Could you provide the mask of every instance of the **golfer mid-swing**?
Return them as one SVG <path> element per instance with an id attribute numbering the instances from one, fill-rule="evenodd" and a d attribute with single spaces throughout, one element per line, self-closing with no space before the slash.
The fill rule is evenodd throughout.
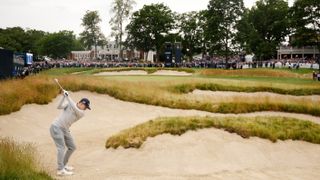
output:
<path id="1" fill-rule="evenodd" d="M 73 175 L 72 171 L 74 168 L 70 166 L 67 166 L 68 161 L 72 153 L 75 151 L 76 147 L 73 139 L 70 133 L 69 128 L 70 126 L 84 116 L 84 112 L 86 109 L 90 109 L 90 101 L 86 98 L 81 99 L 78 103 L 75 103 L 69 96 L 68 92 L 64 90 L 63 93 L 63 97 L 58 106 L 58 109 L 63 109 L 63 111 L 59 117 L 53 122 L 50 128 L 50 134 L 54 141 L 57 148 L 57 158 L 58 168 L 57 175 L 65 176 L 68 175 Z M 66 99 L 68 103 L 64 104 L 64 102 Z M 65 145 L 67 148 L 66 150 Z"/>

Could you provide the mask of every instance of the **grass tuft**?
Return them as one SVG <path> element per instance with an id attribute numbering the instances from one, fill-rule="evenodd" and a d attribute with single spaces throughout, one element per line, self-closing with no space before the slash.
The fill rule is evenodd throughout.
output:
<path id="1" fill-rule="evenodd" d="M 52 101 L 53 98 L 58 94 L 59 90 L 54 83 L 52 79 L 46 76 L 31 76 L 33 77 L 28 77 L 24 79 L 20 79 L 1 81 L 0 92 L 0 115 L 8 114 L 12 112 L 18 111 L 25 104 L 29 104 L 33 103 L 40 104 L 47 104 Z"/>
<path id="2" fill-rule="evenodd" d="M 122 131 L 108 138 L 106 142 L 106 148 L 116 148 L 120 147 L 127 148 L 140 148 L 147 139 L 149 137 L 154 137 L 163 134 L 181 135 L 190 130 L 195 130 L 207 128 L 213 128 L 222 129 L 231 133 L 235 133 L 244 138 L 255 137 L 259 137 L 264 139 L 268 139 L 273 142 L 280 140 L 298 140 L 318 144 L 320 144 L 320 125 L 309 121 L 299 120 L 294 118 L 278 117 L 263 117 L 258 117 L 174 117 L 158 118 Z"/>
<path id="3" fill-rule="evenodd" d="M 38 165 L 39 164 L 36 159 L 36 154 L 35 150 L 33 146 L 29 144 L 18 144 L 11 139 L 5 138 L 0 138 L 0 179 L 10 179 L 33 180 L 50 180 L 52 179 L 48 173 L 41 169 Z"/>
<path id="4" fill-rule="evenodd" d="M 268 92 L 287 95 L 301 96 L 312 95 L 320 95 L 320 88 L 303 88 L 287 89 L 275 87 L 265 86 L 248 86 L 230 85 L 226 85 L 215 83 L 188 83 L 186 84 L 180 84 L 172 87 L 171 91 L 173 92 L 180 93 L 188 93 L 193 91 L 197 89 L 202 90 L 219 91 L 223 91 L 244 92 Z"/>

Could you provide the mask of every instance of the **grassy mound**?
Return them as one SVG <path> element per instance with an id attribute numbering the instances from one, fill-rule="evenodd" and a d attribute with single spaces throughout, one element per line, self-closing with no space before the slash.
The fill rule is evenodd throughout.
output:
<path id="1" fill-rule="evenodd" d="M 29 144 L 18 144 L 12 140 L 7 138 L 0 138 L 0 179 L 4 179 L 34 180 L 49 180 L 53 179 L 44 171 L 39 169 L 37 161 L 35 160 L 36 154 L 33 147 Z"/>
<path id="2" fill-rule="evenodd" d="M 168 118 L 159 118 L 122 131 L 106 140 L 106 148 L 117 148 L 121 146 L 125 148 L 139 148 L 146 141 L 148 137 L 154 137 L 158 135 L 164 134 L 181 135 L 190 130 L 194 130 L 206 128 L 214 128 L 223 129 L 231 133 L 235 133 L 244 138 L 248 138 L 254 136 L 270 140 L 275 143 L 278 140 L 299 140 L 313 143 L 320 144 L 320 125 L 312 122 L 300 120 L 292 118 L 278 117 L 172 117 Z"/>
<path id="3" fill-rule="evenodd" d="M 186 84 L 181 84 L 177 85 L 172 88 L 173 92 L 182 93 L 188 93 L 193 91 L 197 89 L 201 90 L 220 91 L 224 91 L 243 92 L 268 92 L 287 95 L 301 96 L 312 95 L 320 95 L 320 88 L 302 88 L 288 89 L 275 87 L 261 86 L 244 86 L 226 85 L 214 83 L 190 83 Z"/>

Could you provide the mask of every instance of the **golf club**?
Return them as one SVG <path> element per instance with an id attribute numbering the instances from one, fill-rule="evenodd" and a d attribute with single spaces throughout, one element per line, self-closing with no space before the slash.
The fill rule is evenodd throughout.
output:
<path id="1" fill-rule="evenodd" d="M 58 80 L 58 79 L 55 78 L 54 80 L 58 85 L 62 91 L 65 91 L 61 85 L 60 84 Z"/>
<path id="2" fill-rule="evenodd" d="M 61 92 L 62 90 L 65 95 L 66 96 L 68 96 L 69 95 L 67 91 L 61 86 L 58 80 L 59 79 L 54 78 L 56 79 L 54 79 L 56 83 L 57 83 L 61 90 Z"/>

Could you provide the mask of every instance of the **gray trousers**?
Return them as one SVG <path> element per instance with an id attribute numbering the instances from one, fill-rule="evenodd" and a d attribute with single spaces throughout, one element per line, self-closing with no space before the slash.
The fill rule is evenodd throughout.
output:
<path id="1" fill-rule="evenodd" d="M 76 147 L 73 139 L 71 135 L 69 130 L 66 130 L 57 126 L 53 125 L 51 125 L 50 130 L 51 137 L 52 137 L 54 141 L 57 148 L 57 158 L 58 170 L 62 170 L 68 162 L 69 159 L 72 153 L 75 151 Z M 66 149 L 67 146 L 67 151 Z"/>

